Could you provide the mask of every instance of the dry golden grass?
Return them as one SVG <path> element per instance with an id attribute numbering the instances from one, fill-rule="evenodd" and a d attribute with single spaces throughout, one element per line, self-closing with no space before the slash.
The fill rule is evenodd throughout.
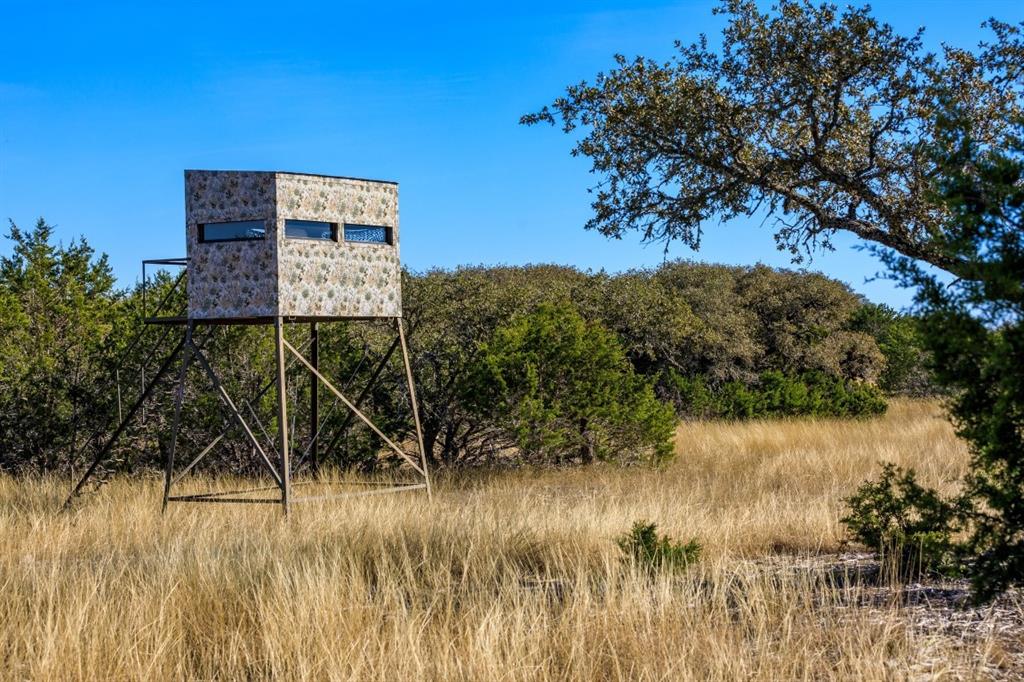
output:
<path id="1" fill-rule="evenodd" d="M 840 585 L 823 571 L 792 569 L 815 553 L 835 552 L 842 541 L 840 498 L 876 471 L 881 460 L 916 466 L 927 483 L 948 486 L 964 469 L 966 453 L 933 403 L 900 402 L 883 418 L 866 422 L 704 423 L 680 427 L 678 460 L 661 471 L 607 467 L 567 471 L 524 471 L 440 480 L 432 504 L 419 494 L 373 497 L 299 508 L 285 521 L 273 506 L 177 505 L 161 518 L 158 482 L 114 481 L 69 514 L 57 514 L 66 482 L 0 480 L 0 675 L 12 679 L 63 680 L 165 679 L 542 680 L 553 679 L 868 679 L 987 675 L 1014 662 L 997 634 L 969 635 L 923 626 L 898 602 L 856 606 L 872 597 L 870 585 Z M 612 539 L 643 517 L 679 538 L 699 537 L 706 558 L 682 574 L 650 578 L 622 563 Z"/>

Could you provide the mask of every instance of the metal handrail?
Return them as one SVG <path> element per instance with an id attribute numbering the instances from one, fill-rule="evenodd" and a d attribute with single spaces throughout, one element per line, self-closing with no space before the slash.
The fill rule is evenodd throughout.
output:
<path id="1" fill-rule="evenodd" d="M 146 264 L 161 264 L 187 266 L 188 258 L 172 258 L 168 259 L 151 259 L 143 261 L 143 276 L 142 287 L 143 291 L 142 312 L 140 319 L 142 326 L 131 341 L 119 355 L 114 363 L 114 379 L 112 386 L 108 385 L 107 391 L 114 388 L 117 402 L 117 419 L 119 423 L 123 420 L 121 374 L 122 367 L 145 337 L 148 327 L 145 322 Z M 140 385 L 145 392 L 146 380 L 145 382 L 146 369 L 166 342 L 171 330 L 167 328 L 158 337 L 155 343 L 145 354 L 139 368 L 140 374 Z M 172 295 L 178 288 L 186 275 L 186 270 L 182 270 L 169 290 L 162 298 L 157 307 L 156 312 L 161 311 Z M 101 431 L 98 431 L 84 442 L 91 443 L 100 435 Z"/>
<path id="2" fill-rule="evenodd" d="M 146 312 L 146 295 L 148 279 L 146 269 L 146 265 L 173 265 L 187 268 L 188 262 L 188 257 L 183 258 L 145 259 L 142 262 L 142 313 L 141 318 L 144 322 L 147 317 Z M 187 270 L 182 270 L 170 289 L 157 306 L 155 313 L 159 313 L 165 303 L 172 293 L 176 291 L 181 281 L 185 276 Z"/>

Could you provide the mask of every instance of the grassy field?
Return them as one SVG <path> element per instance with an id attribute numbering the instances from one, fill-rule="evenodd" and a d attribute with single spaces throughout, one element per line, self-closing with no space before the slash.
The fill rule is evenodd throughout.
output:
<path id="1" fill-rule="evenodd" d="M 432 504 L 421 495 L 383 496 L 299 508 L 285 521 L 275 508 L 180 504 L 160 517 L 158 481 L 114 481 L 69 514 L 57 513 L 67 482 L 0 480 L 0 675 L 12 679 L 345 679 L 374 680 L 679 679 L 866 679 L 1012 677 L 1022 671 L 1009 621 L 1024 618 L 1024 606 L 1012 597 L 1002 609 L 955 612 L 853 578 L 868 561 L 844 556 L 840 499 L 887 461 L 915 466 L 926 483 L 947 487 L 964 471 L 966 453 L 933 403 L 897 402 L 883 419 L 859 422 L 700 423 L 679 428 L 677 459 L 663 470 L 604 467 L 566 471 L 527 471 L 440 479 Z M 638 519 L 649 519 L 676 538 L 699 538 L 705 557 L 682 574 L 650 577 L 622 562 L 614 539 Z"/>

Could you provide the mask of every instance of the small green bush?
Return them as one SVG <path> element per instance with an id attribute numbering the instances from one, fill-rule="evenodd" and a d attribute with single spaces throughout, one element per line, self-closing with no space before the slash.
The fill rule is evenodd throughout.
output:
<path id="1" fill-rule="evenodd" d="M 672 570 L 683 569 L 699 560 L 701 552 L 701 546 L 695 538 L 685 543 L 676 542 L 667 536 L 658 534 L 656 524 L 645 521 L 636 521 L 632 526 L 631 530 L 620 536 L 616 541 L 626 560 L 651 571 Z"/>
<path id="2" fill-rule="evenodd" d="M 962 500 L 945 500 L 935 491 L 919 485 L 914 470 L 904 470 L 892 464 L 885 464 L 880 479 L 863 483 L 853 495 L 845 500 L 850 513 L 841 519 L 854 539 L 878 552 L 887 563 L 886 570 L 892 571 L 894 579 L 902 581 L 913 580 L 925 575 L 956 575 L 960 573 L 960 560 L 954 535 L 960 530 L 966 509 Z"/>

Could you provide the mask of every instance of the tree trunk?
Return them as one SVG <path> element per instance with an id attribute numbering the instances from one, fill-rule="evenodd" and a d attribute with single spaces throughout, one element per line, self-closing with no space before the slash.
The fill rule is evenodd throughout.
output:
<path id="1" fill-rule="evenodd" d="M 594 445 L 592 436 L 588 431 L 588 421 L 585 417 L 580 419 L 579 426 L 580 442 L 581 440 L 579 456 L 583 464 L 591 464 L 594 460 Z"/>

